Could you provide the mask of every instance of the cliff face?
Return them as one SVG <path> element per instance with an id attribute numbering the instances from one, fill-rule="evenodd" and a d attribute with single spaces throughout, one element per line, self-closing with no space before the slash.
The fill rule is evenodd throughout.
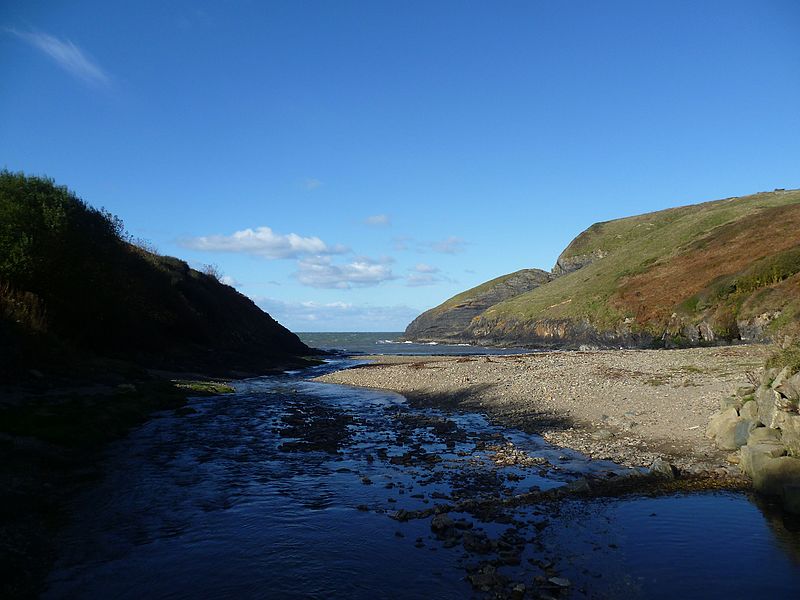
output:
<path id="1" fill-rule="evenodd" d="M 79 354 L 133 361 L 151 367 L 213 373 L 260 372 L 310 352 L 297 336 L 288 331 L 236 290 L 219 282 L 214 276 L 191 268 L 182 260 L 155 254 L 126 241 L 120 221 L 104 211 L 91 208 L 65 188 L 56 186 L 49 180 L 5 172 L 0 174 L 0 355 L 0 370 L 11 376 L 21 368 L 42 368 L 42 363 L 68 361 Z"/>
<path id="2" fill-rule="evenodd" d="M 463 342 L 472 336 L 467 331 L 472 320 L 493 305 L 531 290 L 550 281 L 553 275 L 538 269 L 525 269 L 495 279 L 455 296 L 444 303 L 420 315 L 407 327 L 404 337 L 418 341 L 440 341 Z"/>
<path id="3" fill-rule="evenodd" d="M 458 338 L 473 343 L 547 347 L 687 345 L 735 340 L 762 341 L 800 333 L 800 190 L 778 191 L 681 207 L 592 225 L 573 240 L 556 261 L 551 281 L 493 304 L 472 317 Z M 436 332 L 435 313 L 426 318 L 428 332 Z M 410 327 L 407 335 L 413 339 L 416 331 Z"/>

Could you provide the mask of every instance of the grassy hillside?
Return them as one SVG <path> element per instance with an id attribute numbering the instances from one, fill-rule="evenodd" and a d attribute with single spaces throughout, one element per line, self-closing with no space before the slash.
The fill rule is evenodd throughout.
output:
<path id="1" fill-rule="evenodd" d="M 738 338 L 737 322 L 756 317 L 765 312 L 782 313 L 769 329 L 774 331 L 790 326 L 800 298 L 797 279 L 800 266 L 800 190 L 770 192 L 671 209 L 593 225 L 574 240 L 561 256 L 566 258 L 599 252 L 603 257 L 546 285 L 491 307 L 482 314 L 476 329 L 491 327 L 504 328 L 549 321 L 584 322 L 599 332 L 617 332 L 623 323 L 631 331 L 658 337 L 682 334 L 672 314 L 677 316 L 682 327 L 706 321 L 716 332 L 716 337 Z"/>
<path id="2" fill-rule="evenodd" d="M 21 366 L 69 360 L 76 352 L 127 360 L 166 369 L 186 369 L 196 371 L 262 370 L 277 360 L 309 352 L 307 346 L 233 288 L 222 284 L 212 275 L 195 270 L 179 259 L 157 255 L 126 241 L 121 221 L 107 212 L 87 205 L 64 187 L 56 186 L 51 180 L 3 171 L 0 175 L 0 348 L 5 356 L 2 367 L 8 375 Z"/>
<path id="3" fill-rule="evenodd" d="M 458 341 L 464 338 L 465 332 L 474 318 L 487 308 L 502 301 L 533 289 L 550 281 L 552 275 L 544 271 L 536 269 L 524 269 L 494 279 L 459 294 L 417 317 L 407 328 L 405 334 L 406 338 L 420 341 L 433 340 L 449 340 Z"/>

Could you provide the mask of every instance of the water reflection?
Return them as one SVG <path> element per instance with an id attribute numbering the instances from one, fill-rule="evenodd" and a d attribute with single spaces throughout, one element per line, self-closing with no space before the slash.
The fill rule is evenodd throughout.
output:
<path id="1" fill-rule="evenodd" d="M 193 400 L 190 415 L 163 414 L 111 448 L 105 464 L 106 478 L 72 506 L 72 523 L 60 540 L 61 554 L 44 597 L 190 598 L 196 596 L 362 598 L 462 598 L 477 594 L 619 597 L 621 592 L 633 597 L 732 597 L 743 591 L 755 593 L 765 577 L 774 590 L 800 589 L 797 533 L 776 527 L 778 517 L 765 508 L 766 520 L 744 494 L 713 494 L 604 501 L 574 501 L 514 507 L 495 501 L 535 490 L 548 490 L 590 473 L 599 477 L 626 475 L 626 470 L 610 463 L 589 461 L 575 453 L 550 447 L 538 437 L 490 426 L 481 415 L 411 409 L 400 395 L 309 382 L 304 379 L 338 365 L 328 365 L 304 374 L 242 381 L 234 395 Z M 745 577 L 737 566 L 743 560 L 759 568 L 759 578 Z"/>

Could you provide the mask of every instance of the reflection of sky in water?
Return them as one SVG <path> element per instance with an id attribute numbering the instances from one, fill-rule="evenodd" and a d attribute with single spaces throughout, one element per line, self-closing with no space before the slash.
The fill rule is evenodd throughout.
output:
<path id="1" fill-rule="evenodd" d="M 467 555 L 460 545 L 447 549 L 430 534 L 430 518 L 399 522 L 388 516 L 398 509 L 425 510 L 461 494 L 510 495 L 536 487 L 547 489 L 586 473 L 625 472 L 609 463 L 589 462 L 576 453 L 552 448 L 536 437 L 491 426 L 478 414 L 454 415 L 450 434 L 438 435 L 435 426 L 447 416 L 437 411 L 409 409 L 400 395 L 307 382 L 294 375 L 239 382 L 237 394 L 192 401 L 197 413 L 180 418 L 166 412 L 111 448 L 107 462 L 107 479 L 85 493 L 72 510 L 74 520 L 59 540 L 61 554 L 46 597 L 211 597 L 464 598 L 472 594 L 463 569 L 480 558 Z M 796 534 L 775 534 L 762 512 L 742 494 L 713 493 L 661 498 L 562 503 L 551 509 L 533 506 L 518 510 L 499 522 L 481 522 L 466 514 L 476 528 L 496 539 L 517 520 L 526 543 L 519 567 L 501 566 L 500 572 L 529 585 L 542 571 L 533 562 L 552 561 L 559 574 L 598 597 L 759 597 L 800 588 L 800 570 L 789 549 L 798 547 Z M 338 419 L 345 426 L 331 428 L 340 452 L 280 452 L 278 446 L 317 432 Z M 489 448 L 509 442 L 532 456 L 546 458 L 551 465 L 495 468 Z M 290 419 L 312 425 L 296 439 L 279 436 Z M 325 364 L 312 370 L 315 375 L 334 367 Z"/>

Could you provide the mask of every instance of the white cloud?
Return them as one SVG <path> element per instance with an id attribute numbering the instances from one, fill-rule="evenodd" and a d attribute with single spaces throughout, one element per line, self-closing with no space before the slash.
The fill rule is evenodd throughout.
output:
<path id="1" fill-rule="evenodd" d="M 406 286 L 411 287 L 419 287 L 433 285 L 444 282 L 455 283 L 455 280 L 440 273 L 440 269 L 425 263 L 419 263 L 409 270 L 410 272 L 406 277 Z"/>
<path id="2" fill-rule="evenodd" d="M 318 188 L 322 186 L 323 182 L 315 178 L 309 178 L 305 180 L 304 185 L 305 189 L 310 191 Z"/>
<path id="3" fill-rule="evenodd" d="M 414 239 L 409 236 L 396 236 L 392 238 L 393 245 L 393 249 L 397 251 L 404 251 L 409 249 L 409 243 Z"/>
<path id="4" fill-rule="evenodd" d="M 298 260 L 298 270 L 295 274 L 296 279 L 303 285 L 319 288 L 326 288 L 349 289 L 353 287 L 363 287 L 374 286 L 389 280 L 396 279 L 389 265 L 391 259 L 374 260 L 366 257 L 360 257 L 348 263 L 339 265 L 333 263 L 330 257 L 324 256 L 312 256 Z"/>
<path id="5" fill-rule="evenodd" d="M 310 255 L 338 254 L 346 252 L 347 248 L 340 245 L 330 246 L 317 237 L 303 237 L 294 233 L 284 235 L 275 232 L 270 228 L 265 226 L 254 229 L 250 228 L 235 232 L 228 236 L 221 235 L 201 236 L 180 242 L 184 247 L 197 250 L 231 252 L 244 253 L 271 259 L 294 258 Z"/>
<path id="6" fill-rule="evenodd" d="M 83 51 L 69 40 L 61 40 L 51 35 L 39 32 L 23 32 L 10 29 L 7 30 L 46 55 L 57 63 L 60 67 L 88 84 L 105 86 L 110 84 L 110 78 L 102 68 L 85 55 Z"/>
<path id="7" fill-rule="evenodd" d="M 462 238 L 451 236 L 443 240 L 432 242 L 428 245 L 431 249 L 437 252 L 448 254 L 453 254 L 463 252 L 466 243 Z"/>
<path id="8" fill-rule="evenodd" d="M 290 302 L 269 298 L 256 298 L 256 303 L 282 324 L 295 331 L 400 331 L 422 311 L 404 305 L 386 306 L 358 305 L 339 301 L 326 303 L 312 301 Z"/>
<path id="9" fill-rule="evenodd" d="M 220 282 L 226 285 L 233 287 L 238 287 L 240 284 L 236 279 L 231 276 L 227 275 L 223 275 L 220 279 Z"/>
<path id="10" fill-rule="evenodd" d="M 414 268 L 415 271 L 419 273 L 435 273 L 439 271 L 439 269 L 430 265 L 423 263 L 418 263 Z"/>
<path id="11" fill-rule="evenodd" d="M 367 217 L 364 222 L 368 225 L 373 226 L 385 226 L 389 225 L 390 221 L 390 217 L 385 214 L 379 214 Z"/>

